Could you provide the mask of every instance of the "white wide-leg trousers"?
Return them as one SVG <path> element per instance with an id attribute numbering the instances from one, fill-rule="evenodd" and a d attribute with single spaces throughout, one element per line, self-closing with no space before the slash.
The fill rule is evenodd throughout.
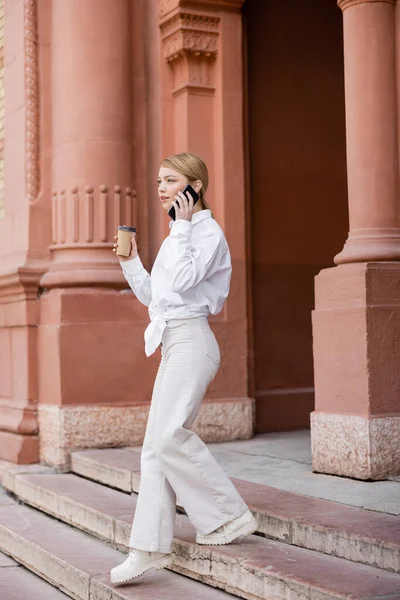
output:
<path id="1" fill-rule="evenodd" d="M 218 344 L 206 318 L 195 318 L 169 321 L 162 338 L 162 357 L 155 383 L 141 457 L 141 479 L 138 500 L 129 543 L 131 548 L 148 551 L 171 552 L 175 521 L 177 496 L 191 521 L 200 533 L 207 534 L 247 511 L 247 506 L 228 477 L 213 457 L 207 447 L 190 428 L 197 414 L 207 389 L 219 369 L 220 354 Z"/>

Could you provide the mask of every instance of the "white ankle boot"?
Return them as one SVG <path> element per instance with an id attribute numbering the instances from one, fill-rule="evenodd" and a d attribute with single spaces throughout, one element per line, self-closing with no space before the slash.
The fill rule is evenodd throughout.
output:
<path id="1" fill-rule="evenodd" d="M 234 519 L 211 533 L 204 535 L 197 533 L 196 539 L 196 543 L 206 545 L 221 545 L 228 544 L 237 539 L 248 535 L 255 532 L 258 528 L 259 524 L 249 509 L 244 514 Z"/>
<path id="2" fill-rule="evenodd" d="M 115 584 L 124 583 L 129 581 L 141 575 L 151 568 L 161 569 L 172 563 L 172 554 L 168 554 L 157 552 L 150 552 L 132 549 L 124 562 L 111 570 L 111 582 Z"/>

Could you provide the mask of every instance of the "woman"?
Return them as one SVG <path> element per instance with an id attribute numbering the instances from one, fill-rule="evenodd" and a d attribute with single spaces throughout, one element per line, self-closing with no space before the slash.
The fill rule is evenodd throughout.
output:
<path id="1" fill-rule="evenodd" d="M 131 550 L 126 560 L 111 571 L 111 582 L 121 583 L 134 579 L 151 568 L 160 569 L 172 563 L 171 547 L 173 539 L 177 496 L 197 531 L 196 542 L 200 544 L 222 545 L 254 532 L 259 525 L 228 477 L 215 460 L 206 446 L 190 428 L 197 414 L 208 387 L 218 371 L 220 359 L 219 347 L 208 322 L 208 315 L 220 313 L 228 293 L 232 269 L 229 249 L 223 232 L 212 216 L 205 200 L 208 178 L 207 168 L 201 158 L 190 152 L 170 156 L 161 163 L 158 180 L 158 191 L 163 210 L 168 211 L 174 205 L 177 220 L 170 222 L 170 233 L 161 246 L 150 276 L 144 268 L 138 255 L 134 233 L 131 242 L 131 255 L 127 258 L 119 257 L 124 275 L 137 298 L 148 307 L 151 321 L 145 333 L 145 350 L 148 357 L 161 345 L 161 361 L 155 383 L 141 457 L 141 483 L 129 545 Z M 195 206 L 191 195 L 188 200 L 182 191 L 189 182 L 200 197 Z M 114 252 L 119 253 L 115 242 Z"/>

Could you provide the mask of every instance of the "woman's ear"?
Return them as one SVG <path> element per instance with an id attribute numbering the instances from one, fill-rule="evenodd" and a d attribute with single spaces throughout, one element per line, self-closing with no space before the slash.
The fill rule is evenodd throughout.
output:
<path id="1" fill-rule="evenodd" d="M 198 193 L 203 186 L 203 184 L 201 180 L 196 180 L 193 185 L 194 190 Z"/>

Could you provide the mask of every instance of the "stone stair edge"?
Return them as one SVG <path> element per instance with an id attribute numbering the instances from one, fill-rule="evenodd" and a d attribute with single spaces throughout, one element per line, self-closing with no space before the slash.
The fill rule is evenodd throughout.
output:
<path id="1" fill-rule="evenodd" d="M 180 521 L 182 553 L 178 550 L 173 570 L 229 592 L 246 599 L 251 600 L 289 597 L 293 600 L 322 600 L 348 598 L 351 592 L 353 598 L 367 598 L 366 591 L 376 596 L 378 592 L 394 598 L 400 598 L 400 577 L 361 565 L 355 565 L 341 559 L 320 555 L 312 551 L 291 547 L 289 554 L 286 545 L 268 539 L 267 544 L 261 544 L 262 540 L 253 536 L 239 544 L 216 548 L 196 547 L 194 543 L 194 532 L 187 533 L 188 519 L 181 516 Z M 107 555 L 117 556 L 116 550 L 98 540 L 59 521 L 55 520 L 32 508 L 17 504 L 11 509 L 15 514 L 0 507 L 0 548 L 22 563 L 20 548 L 25 542 L 30 558 L 25 565 L 55 582 L 54 575 L 43 570 L 43 553 L 38 557 L 37 545 L 46 543 L 46 536 L 41 534 L 49 526 L 58 529 L 51 534 L 57 536 L 56 556 L 53 567 L 59 574 L 65 571 L 65 565 L 59 557 L 66 550 L 62 546 L 68 544 L 66 536 L 75 537 L 71 547 L 85 553 L 85 544 L 97 545 Z M 76 564 L 75 552 L 72 556 L 74 562 L 69 573 L 74 596 L 65 581 L 56 585 L 77 599 L 89 597 L 89 582 L 88 577 L 82 579 L 82 574 Z M 24 521 L 31 524 L 37 522 L 36 533 L 27 531 Z M 108 590 L 113 589 L 113 599 L 119 598 L 110 583 Z M 95 585 L 98 568 L 92 579 Z M 36 564 L 29 566 L 29 561 L 36 560 Z M 63 545 L 59 545 L 59 538 L 63 539 Z M 92 598 L 103 598 L 92 594 Z M 106 573 L 103 565 L 101 573 Z M 75 593 L 79 587 L 80 593 Z"/>
<path id="2" fill-rule="evenodd" d="M 287 543 L 301 546 L 367 564 L 375 564 L 375 554 L 379 557 L 384 552 L 394 554 L 391 560 L 378 563 L 379 568 L 400 572 L 400 558 L 396 559 L 395 554 L 400 552 L 400 517 L 380 513 L 308 496 L 238 479 L 232 479 L 260 523 L 259 533 Z M 109 450 L 98 449 L 77 452 L 71 463 L 73 470 L 81 476 L 128 492 L 127 481 L 124 489 L 118 485 L 123 469 L 112 464 L 115 449 Z M 125 448 L 125 454 L 134 466 L 132 470 L 125 468 L 125 473 L 130 473 L 133 492 L 138 493 L 140 478 L 140 456 L 132 457 L 132 451 Z M 365 555 L 371 545 L 373 549 L 367 563 Z M 122 449 L 118 449 L 119 464 L 123 455 Z M 108 457 L 108 462 L 99 462 L 99 457 Z M 117 468 L 118 474 L 114 480 L 113 474 Z M 332 535 L 337 538 L 332 545 Z M 346 547 L 351 541 L 352 547 Z"/>
<path id="3" fill-rule="evenodd" d="M 366 508 L 361 508 L 330 500 L 318 498 L 295 492 L 285 490 L 264 484 L 257 483 L 235 478 L 231 478 L 234 483 L 241 486 L 245 484 L 250 488 L 259 492 L 276 494 L 282 498 L 312 502 L 315 508 L 326 508 L 334 506 L 342 509 L 342 511 L 352 515 L 363 514 L 369 517 L 373 516 L 383 522 L 384 521 L 394 524 L 400 523 L 400 517 L 394 514 L 384 513 Z M 100 465 L 112 470 L 125 471 L 140 475 L 140 466 L 133 469 L 123 468 L 119 467 L 110 463 L 99 463 L 101 462 L 89 456 L 93 453 L 104 453 L 126 450 L 131 454 L 133 449 L 130 447 L 123 447 L 119 448 L 103 448 L 74 451 L 70 455 L 80 462 L 81 459 L 94 465 Z M 279 504 L 276 508 L 278 515 L 279 509 Z M 398 540 L 400 544 L 400 527 Z M 70 472 L 76 472 L 72 467 Z M 137 493 L 137 489 L 130 490 Z"/>
<path id="4" fill-rule="evenodd" d="M 393 543 L 362 535 L 349 535 L 345 528 L 337 529 L 333 528 L 331 524 L 324 528 L 320 523 L 311 524 L 292 517 L 281 516 L 275 511 L 271 513 L 264 513 L 256 508 L 249 502 L 250 507 L 261 522 L 260 533 L 267 536 L 287 543 L 365 564 L 400 573 L 400 542 Z M 10 470 L 9 477 L 5 478 L 5 487 L 15 493 L 15 479 L 32 474 L 57 474 L 54 469 L 40 465 L 22 465 Z M 265 493 L 269 491 L 269 487 L 243 482 L 252 489 L 257 489 Z M 106 449 L 76 451 L 76 454 L 87 456 L 94 452 L 98 455 Z M 133 491 L 137 491 L 139 483 L 139 474 L 132 470 L 131 475 L 135 483 Z M 341 505 L 324 500 L 312 499 L 313 502 L 336 505 L 340 507 Z M 380 513 L 373 513 L 381 523 L 387 515 L 380 515 Z M 345 506 L 344 509 L 350 509 L 350 513 L 359 512 L 363 510 Z M 139 455 L 125 448 L 129 452 L 129 456 L 136 455 L 135 460 L 140 462 Z M 287 495 L 297 496 L 291 492 L 283 492 Z M 397 521 L 396 525 L 398 532 L 400 525 Z M 120 448 L 115 450 L 121 451 L 125 449 Z M 236 484 L 241 480 L 234 480 Z M 276 488 L 270 488 L 276 492 Z"/>
<path id="5" fill-rule="evenodd" d="M 2 470 L 1 475 L 0 486 L 11 492 L 15 491 L 14 490 L 14 486 L 15 480 L 19 475 L 28 474 L 56 474 L 57 470 L 52 467 L 47 466 L 39 463 L 19 465 L 13 464 L 15 463 L 10 463 L 8 467 Z"/>
<path id="6" fill-rule="evenodd" d="M 15 558 L 19 567 L 25 568 L 42 579 L 43 584 L 53 585 L 51 595 L 45 597 L 40 597 L 40 600 L 71 597 L 79 600 L 95 599 L 132 600 L 137 598 L 137 591 L 134 586 L 117 588 L 110 583 L 108 575 L 104 575 L 104 563 L 98 568 L 96 573 L 85 572 L 84 567 L 72 565 L 50 551 L 46 550 L 43 542 L 44 536 L 37 535 L 37 541 L 26 539 L 20 532 L 16 532 L 0 523 L 0 550 Z M 96 555 L 105 551 L 107 558 L 107 571 L 124 558 L 118 551 L 105 545 L 99 540 L 56 520 L 58 528 L 64 527 L 62 538 L 73 537 L 72 549 L 78 547 L 83 539 L 94 546 Z M 189 588 L 187 597 L 194 597 L 199 600 L 228 600 L 228 595 L 222 590 L 210 588 L 204 588 L 197 581 L 191 580 L 185 586 Z M 163 588 L 167 587 L 173 593 L 178 592 L 182 582 L 177 581 L 179 574 L 163 571 L 155 574 L 156 584 Z M 52 518 L 45 515 L 34 509 L 15 503 L 16 517 L 30 519 L 25 511 L 33 511 L 41 517 L 48 520 L 47 526 L 53 527 Z M 139 597 L 143 600 L 154 600 L 154 594 L 147 582 Z M 40 527 L 39 533 L 43 532 L 46 524 Z M 2 514 L 0 510 L 0 521 L 2 521 Z M 110 557 L 114 553 L 112 563 Z M 147 579 L 145 574 L 142 580 Z M 20 597 L 24 600 L 27 596 Z"/>
<path id="7" fill-rule="evenodd" d="M 25 600 L 29 597 L 29 600 L 67 600 L 69 596 L 43 579 L 35 573 L 25 568 L 22 564 L 16 563 L 15 566 L 4 566 L 0 568 L 0 588 L 3 600 Z M 18 582 L 18 586 L 16 589 L 16 578 Z"/>

